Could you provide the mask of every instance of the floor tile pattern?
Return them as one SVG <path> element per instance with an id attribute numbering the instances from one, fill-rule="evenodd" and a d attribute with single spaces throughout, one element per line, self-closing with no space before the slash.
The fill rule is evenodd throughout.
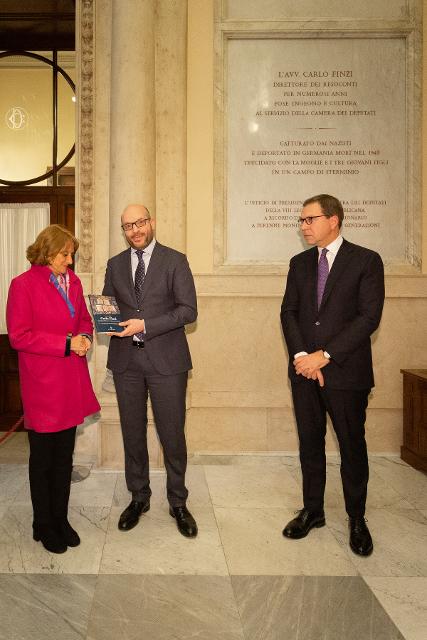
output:
<path id="1" fill-rule="evenodd" d="M 188 505 L 199 524 L 199 537 L 190 540 L 181 536 L 167 510 L 164 473 L 153 472 L 151 480 L 153 494 L 150 511 L 142 516 L 137 527 L 127 533 L 117 530 L 118 515 L 130 500 L 122 473 L 92 471 L 86 479 L 71 486 L 70 520 L 81 536 L 82 544 L 61 555 L 50 554 L 31 538 L 31 507 L 27 475 L 25 434 L 16 434 L 0 448 L 0 640 L 182 640 L 198 638 L 205 640 L 426 640 L 427 634 L 427 476 L 394 457 L 371 458 L 367 518 L 374 539 L 375 551 L 368 559 L 355 556 L 348 547 L 348 526 L 343 503 L 338 457 L 329 457 L 325 502 L 326 526 L 312 531 L 307 538 L 297 541 L 286 539 L 281 534 L 284 525 L 301 505 L 299 460 L 294 456 L 192 456 L 186 477 L 190 495 Z"/>

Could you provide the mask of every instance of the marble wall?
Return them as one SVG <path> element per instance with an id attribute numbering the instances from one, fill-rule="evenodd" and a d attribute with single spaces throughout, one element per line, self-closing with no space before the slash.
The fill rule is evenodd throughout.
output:
<path id="1" fill-rule="evenodd" d="M 223 183 L 225 241 L 217 262 L 228 266 L 280 264 L 287 271 L 290 258 L 306 247 L 297 225 L 302 203 L 308 196 L 317 193 L 332 193 L 343 202 L 345 217 L 345 233 L 347 240 L 380 252 L 387 268 L 394 267 L 399 273 L 403 267 L 418 272 L 420 263 L 419 246 L 419 216 L 420 120 L 419 71 L 416 75 L 407 60 L 414 59 L 415 32 L 371 36 L 361 30 L 357 39 L 346 31 L 307 33 L 298 22 L 293 31 L 272 37 L 268 29 L 262 37 L 248 38 L 249 29 L 238 35 L 223 28 L 223 46 L 217 58 L 223 61 L 223 100 L 218 105 L 223 120 L 225 165 L 223 182 L 218 175 L 218 190 Z M 418 114 L 414 127 L 409 117 L 412 112 Z"/>
<path id="2" fill-rule="evenodd" d="M 279 314 L 286 276 L 284 266 L 225 270 L 218 259 L 224 243 L 223 206 L 224 140 L 220 114 L 223 32 L 251 32 L 251 37 L 268 30 L 272 35 L 291 28 L 295 15 L 280 13 L 287 3 L 268 3 L 278 11 L 267 18 L 253 13 L 265 3 L 204 0 L 140 2 L 125 1 L 127 8 L 110 0 L 80 0 L 80 69 L 86 80 L 81 86 L 80 137 L 80 236 L 85 239 L 79 270 L 87 293 L 101 290 L 106 260 L 124 245 L 117 231 L 118 215 L 130 198 L 144 199 L 158 216 L 158 240 L 186 252 L 194 273 L 199 301 L 199 321 L 187 331 L 194 362 L 187 399 L 187 437 L 190 453 L 297 452 L 297 442 L 286 370 L 286 351 L 280 329 Z M 370 452 L 400 452 L 402 421 L 401 368 L 427 368 L 427 354 L 424 329 L 427 310 L 427 272 L 425 259 L 416 273 L 392 272 L 386 278 L 386 304 L 382 323 L 373 340 L 376 381 L 368 410 L 367 435 Z M 316 29 L 331 30 L 343 29 L 387 32 L 389 36 L 420 26 L 421 2 L 407 2 L 403 14 L 398 3 L 378 2 L 359 2 L 360 12 L 354 16 L 355 3 L 340 3 L 339 15 L 327 13 L 332 3 L 317 1 Z M 122 468 L 122 451 L 115 395 L 103 390 L 107 345 L 99 338 L 90 363 L 103 410 L 101 422 L 87 426 L 78 441 L 78 455 L 103 467 Z M 136 102 L 139 115 L 129 121 L 117 114 L 122 91 L 130 81 L 133 89 L 139 82 L 148 82 L 144 101 Z M 148 52 L 124 37 L 128 16 L 143 29 L 150 27 L 151 46 Z M 141 68 L 130 71 L 125 63 L 114 61 L 118 44 L 123 41 L 131 57 L 137 50 Z M 161 466 L 162 458 L 152 422 L 149 437 L 154 466 Z M 427 258 L 427 233 L 423 233 L 419 207 L 411 212 L 419 219 L 415 234 Z M 147 153 L 151 161 L 143 165 L 128 162 L 129 153 Z M 314 27 L 304 16 L 297 16 L 304 34 Z M 336 449 L 333 435 L 328 435 L 328 450 Z M 420 39 L 412 49 L 418 56 Z"/>
<path id="3" fill-rule="evenodd" d="M 227 196 L 224 178 L 226 172 L 224 119 L 226 48 L 227 38 L 280 36 L 316 37 L 338 32 L 353 37 L 369 34 L 390 37 L 405 32 L 414 74 L 420 71 L 420 54 L 421 2 L 405 3 L 404 11 L 399 3 L 364 2 L 356 3 L 268 3 L 269 16 L 259 14 L 267 9 L 263 2 L 209 2 L 214 14 L 214 120 L 211 124 L 207 86 L 210 81 L 209 69 L 198 77 L 198 93 L 193 85 L 188 107 L 207 114 L 205 120 L 189 122 L 188 173 L 188 254 L 195 273 L 200 306 L 197 328 L 190 336 L 195 365 L 191 388 L 187 429 L 190 446 L 194 451 L 298 451 L 288 380 L 286 376 L 286 351 L 280 331 L 279 313 L 286 277 L 281 266 L 232 267 L 225 262 L 226 225 L 224 219 L 224 205 Z M 376 386 L 371 395 L 367 421 L 367 438 L 370 452 L 400 452 L 402 426 L 402 393 L 401 368 L 426 367 L 425 340 L 423 329 L 427 300 L 426 260 L 409 275 L 404 268 L 388 268 L 386 280 L 386 302 L 382 324 L 373 339 Z M 419 257 L 427 245 L 425 232 L 426 213 L 421 211 L 419 194 L 420 162 L 419 151 L 410 187 L 419 195 L 409 203 L 408 222 Z M 214 158 L 213 180 L 200 183 L 196 180 L 195 160 L 202 152 L 209 157 L 208 143 Z M 413 74 L 407 78 L 412 96 L 407 132 L 419 141 L 418 128 L 412 128 L 420 106 Z M 198 50 L 206 57 L 206 41 L 200 43 L 189 22 L 189 60 L 196 59 Z M 212 189 L 214 195 L 213 206 L 204 209 L 205 230 L 199 234 L 201 204 Z M 197 12 L 198 26 L 208 32 L 211 16 L 206 10 L 205 16 Z M 336 449 L 335 439 L 329 433 L 328 450 Z M 203 136 L 203 144 L 197 145 L 197 134 Z M 189 3 L 190 13 L 200 9 Z M 215 337 L 214 343 L 209 339 L 213 330 Z"/>

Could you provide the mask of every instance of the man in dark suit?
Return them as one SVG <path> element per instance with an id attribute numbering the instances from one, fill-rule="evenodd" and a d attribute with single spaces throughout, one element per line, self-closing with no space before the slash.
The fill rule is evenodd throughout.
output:
<path id="1" fill-rule="evenodd" d="M 291 260 L 286 289 L 281 310 L 281 321 L 289 355 L 289 373 L 298 431 L 303 482 L 303 496 L 304 508 L 284 528 L 283 535 L 289 538 L 304 538 L 313 527 L 325 526 L 324 495 L 326 475 L 325 441 L 327 412 L 330 417 L 339 443 L 341 458 L 341 473 L 346 510 L 349 517 L 351 550 L 360 555 L 369 555 L 373 549 L 372 539 L 364 518 L 369 470 L 364 426 L 369 393 L 374 384 L 370 337 L 379 325 L 384 301 L 384 272 L 381 258 L 376 252 L 348 242 L 339 234 L 344 215 L 340 201 L 331 196 L 323 194 L 304 201 L 300 222 L 305 241 L 314 247 L 295 256 Z"/>
<path id="2" fill-rule="evenodd" d="M 112 370 L 118 400 L 125 455 L 125 470 L 127 486 L 132 495 L 132 500 L 120 517 L 118 526 L 120 530 L 128 531 L 137 524 L 140 515 L 150 509 L 149 461 L 147 447 L 147 398 L 149 392 L 157 430 L 163 449 L 167 478 L 167 495 L 170 515 L 175 518 L 180 533 L 188 537 L 197 536 L 197 524 L 185 505 L 188 493 L 185 483 L 187 455 L 184 431 L 187 377 L 192 365 L 184 328 L 186 324 L 194 322 L 197 316 L 197 302 L 193 278 L 185 255 L 158 243 L 154 238 L 155 222 L 144 205 L 129 205 L 122 214 L 122 227 L 130 248 L 108 260 L 103 295 L 114 296 L 121 311 L 123 332 L 111 334 L 107 366 Z"/>

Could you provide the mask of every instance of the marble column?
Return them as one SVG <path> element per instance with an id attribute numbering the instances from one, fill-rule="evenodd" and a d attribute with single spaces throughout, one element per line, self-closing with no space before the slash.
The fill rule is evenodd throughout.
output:
<path id="1" fill-rule="evenodd" d="M 94 291 L 101 291 L 107 258 L 123 250 L 127 246 L 120 230 L 120 213 L 128 203 L 144 203 L 157 219 L 157 234 L 159 241 L 182 251 L 186 248 L 186 97 L 187 0 L 97 0 L 96 24 L 94 28 L 96 85 L 93 120 L 94 158 L 94 195 L 93 214 L 96 239 L 93 252 L 94 272 Z M 98 433 L 97 465 L 104 468 L 123 469 L 123 449 L 117 403 L 111 379 L 105 377 L 108 338 L 98 336 L 96 347 L 96 386 L 102 409 L 102 416 Z M 157 438 L 153 419 L 150 411 L 148 434 L 151 468 L 163 467 L 162 451 Z"/>
<path id="2" fill-rule="evenodd" d="M 186 247 L 186 121 L 187 96 L 186 92 L 187 78 L 187 0 L 156 0 L 156 51 L 155 70 L 156 84 L 155 88 L 156 108 L 156 206 L 157 232 L 161 242 L 185 253 Z"/>
<path id="3" fill-rule="evenodd" d="M 119 230 L 119 215 L 128 203 L 144 203 L 150 210 L 155 208 L 156 190 L 156 130 L 155 95 L 155 15 L 156 3 L 151 0 L 123 0 L 113 3 L 112 23 L 110 125 L 110 255 L 116 254 L 125 247 L 124 240 Z"/>

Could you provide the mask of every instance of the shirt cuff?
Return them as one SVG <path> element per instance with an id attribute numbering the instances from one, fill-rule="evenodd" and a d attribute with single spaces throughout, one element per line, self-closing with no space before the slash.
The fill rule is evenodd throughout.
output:
<path id="1" fill-rule="evenodd" d="M 299 352 L 294 355 L 294 359 L 299 358 L 297 357 L 308 355 L 308 353 L 304 351 L 300 351 L 302 352 Z"/>

